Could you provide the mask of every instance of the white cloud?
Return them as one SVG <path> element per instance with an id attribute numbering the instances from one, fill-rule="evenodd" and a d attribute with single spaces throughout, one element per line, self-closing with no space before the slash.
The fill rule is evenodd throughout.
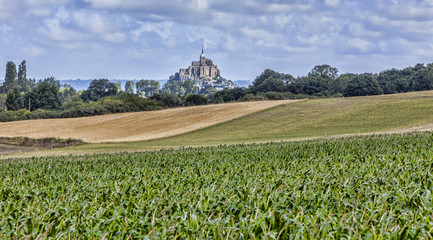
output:
<path id="1" fill-rule="evenodd" d="M 102 33 L 110 32 L 113 30 L 113 26 L 109 19 L 103 15 L 95 12 L 82 11 L 78 11 L 73 13 L 73 17 L 74 23 L 78 25 L 81 29 L 84 29 L 91 33 L 101 34 Z"/>
<path id="2" fill-rule="evenodd" d="M 118 32 L 114 32 L 116 33 L 110 33 L 102 34 L 101 38 L 106 41 L 109 42 L 115 43 L 119 43 L 125 41 L 126 35 L 124 33 Z"/>
<path id="3" fill-rule="evenodd" d="M 360 38 L 349 38 L 347 44 L 348 46 L 358 50 L 363 53 L 367 53 L 368 52 L 372 49 L 373 45 L 373 43 L 368 40 Z"/>
<path id="4" fill-rule="evenodd" d="M 272 38 L 272 34 L 262 29 L 254 29 L 247 27 L 243 27 L 245 28 L 240 29 L 241 31 L 246 37 L 251 38 L 264 39 L 268 39 Z"/>
<path id="5" fill-rule="evenodd" d="M 55 17 L 55 18 L 59 19 L 59 20 L 64 22 L 69 20 L 70 16 L 70 13 L 63 7 L 62 7 L 56 12 Z"/>
<path id="6" fill-rule="evenodd" d="M 22 50 L 22 54 L 31 57 L 38 57 L 43 55 L 45 51 L 43 48 L 36 46 L 32 44 L 33 45 L 27 46 L 25 46 Z"/>
<path id="7" fill-rule="evenodd" d="M 138 41 L 145 32 L 153 32 L 160 36 L 161 38 L 166 39 L 171 35 L 171 29 L 174 23 L 170 22 L 166 21 L 166 22 L 157 23 L 145 22 L 139 22 L 137 23 L 141 26 L 139 28 L 133 31 L 132 30 L 133 39 L 134 41 Z"/>
<path id="8" fill-rule="evenodd" d="M 88 38 L 88 36 L 84 34 L 77 31 L 62 27 L 62 22 L 60 19 L 56 18 L 52 18 L 44 21 L 44 26 L 39 28 L 39 32 L 46 38 L 58 41 L 72 41 L 83 40 L 87 38 Z"/>
<path id="9" fill-rule="evenodd" d="M 360 37 L 371 37 L 376 38 L 382 36 L 382 33 L 378 31 L 375 31 L 367 30 L 362 23 L 354 22 L 349 24 L 349 31 L 353 36 Z"/>
<path id="10" fill-rule="evenodd" d="M 329 7 L 339 7 L 341 3 L 341 0 L 325 0 L 325 4 Z"/>

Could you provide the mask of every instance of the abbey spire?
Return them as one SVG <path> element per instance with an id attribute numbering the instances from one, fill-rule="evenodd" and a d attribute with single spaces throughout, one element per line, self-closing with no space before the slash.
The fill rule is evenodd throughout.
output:
<path id="1" fill-rule="evenodd" d="M 200 62 L 205 63 L 206 61 L 206 60 L 204 52 L 204 46 L 202 43 L 202 51 L 200 57 Z"/>

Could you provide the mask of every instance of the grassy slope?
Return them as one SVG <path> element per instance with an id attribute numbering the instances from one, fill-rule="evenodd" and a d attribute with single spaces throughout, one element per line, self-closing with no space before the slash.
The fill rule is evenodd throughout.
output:
<path id="1" fill-rule="evenodd" d="M 315 137 L 322 137 L 334 135 L 385 131 L 433 122 L 433 92 L 425 92 L 421 94 L 403 94 L 388 96 L 325 99 L 313 100 L 278 107 L 257 113 L 229 122 L 198 131 L 166 139 L 157 140 L 148 142 L 147 146 L 182 145 L 200 145 L 204 143 L 214 144 L 229 143 L 246 143 L 250 142 L 284 140 Z"/>
<path id="2" fill-rule="evenodd" d="M 195 146 L 244 143 L 287 140 L 329 136 L 345 134 L 351 134 L 386 131 L 414 126 L 433 122 L 433 91 L 366 97 L 322 99 L 293 103 L 256 113 L 231 121 L 193 132 L 172 137 L 148 141 L 124 143 L 95 144 L 75 147 L 56 151 L 60 153 L 123 151 L 130 151 L 162 148 L 166 147 Z"/>

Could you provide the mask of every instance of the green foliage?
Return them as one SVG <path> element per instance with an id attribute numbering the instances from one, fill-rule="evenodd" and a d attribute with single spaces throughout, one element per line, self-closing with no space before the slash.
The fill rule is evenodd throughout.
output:
<path id="1" fill-rule="evenodd" d="M 66 84 L 64 84 L 60 90 L 58 96 L 59 94 L 60 101 L 62 104 L 67 103 L 78 100 L 78 94 L 76 90 L 70 85 Z"/>
<path id="2" fill-rule="evenodd" d="M 56 148 L 68 146 L 73 146 L 78 145 L 85 144 L 83 141 L 74 139 L 70 139 L 46 138 L 35 139 L 26 137 L 0 137 L 0 144 L 4 144 L 16 146 L 33 147 L 45 147 Z"/>
<path id="3" fill-rule="evenodd" d="M 8 111 L 11 110 L 13 111 L 18 110 L 21 108 L 22 108 L 23 102 L 22 96 L 20 94 L 18 87 L 14 87 L 8 91 L 7 96 L 5 103 L 7 107 Z"/>
<path id="4" fill-rule="evenodd" d="M 207 99 L 205 95 L 189 94 L 188 94 L 185 100 L 185 105 L 188 106 L 203 105 L 207 104 Z"/>
<path id="5" fill-rule="evenodd" d="M 322 78 L 327 78 L 333 80 L 335 80 L 338 76 L 338 69 L 334 67 L 330 67 L 332 66 L 325 64 L 323 65 L 318 65 L 313 68 L 308 75 L 317 75 L 321 77 Z"/>
<path id="6" fill-rule="evenodd" d="M 348 74 L 342 74 L 337 78 L 329 83 L 329 93 L 336 94 L 342 94 L 347 86 L 347 84 L 350 80 L 356 76 L 355 74 L 350 74 L 350 73 Z"/>
<path id="7" fill-rule="evenodd" d="M 39 82 L 36 87 L 29 92 L 24 96 L 24 106 L 28 109 L 30 103 L 30 110 L 32 111 L 37 109 L 54 110 L 58 110 L 61 105 L 61 101 L 58 95 L 60 86 L 60 83 L 52 77 L 51 78 L 47 78 Z"/>
<path id="8" fill-rule="evenodd" d="M 165 106 L 168 107 L 177 107 L 182 106 L 184 105 L 184 101 L 183 97 L 169 93 L 163 92 L 159 93 L 157 93 L 152 96 L 151 99 L 157 101 L 164 103 Z"/>
<path id="9" fill-rule="evenodd" d="M 291 99 L 295 99 L 296 97 L 297 96 L 289 92 L 272 92 L 270 91 L 263 93 L 257 95 L 260 96 L 265 100 L 280 100 Z"/>
<path id="10" fill-rule="evenodd" d="M 362 74 L 353 78 L 348 82 L 346 87 L 344 91 L 344 96 L 357 96 L 376 95 L 383 94 L 383 91 L 379 84 L 377 80 L 373 78 L 371 74 Z"/>
<path id="11" fill-rule="evenodd" d="M 216 93 L 214 97 L 215 101 L 218 102 L 218 99 L 221 99 L 221 101 L 226 102 L 238 101 L 240 99 L 248 93 L 247 90 L 246 90 L 239 88 L 236 88 L 232 89 L 225 89 Z"/>
<path id="12" fill-rule="evenodd" d="M 134 94 L 129 94 L 125 93 L 117 97 L 117 99 L 121 100 L 124 108 L 126 112 L 144 111 L 159 110 L 164 108 L 165 107 L 163 103 L 155 100 L 142 98 Z"/>
<path id="13" fill-rule="evenodd" d="M 203 94 L 207 96 L 212 95 L 213 95 L 218 92 L 215 88 L 216 87 L 211 86 L 207 86 L 203 88 L 199 91 L 200 96 L 202 94 Z"/>
<path id="14" fill-rule="evenodd" d="M 273 91 L 276 92 L 283 92 L 287 89 L 285 89 L 285 84 L 287 84 L 293 80 L 293 76 L 289 74 L 285 74 L 279 73 L 269 69 L 266 69 L 264 72 L 253 81 L 253 85 L 250 90 L 254 93 Z"/>
<path id="15" fill-rule="evenodd" d="M 0 213 L 0 230 L 3 238 L 12 239 L 30 238 L 137 239 L 355 239 L 418 239 L 431 237 L 433 207 L 431 206 L 433 182 L 431 178 L 433 133 L 415 133 L 401 136 L 378 136 L 328 140 L 211 147 L 192 149 L 166 150 L 144 153 L 128 153 L 3 160 L 0 165 L 0 200 L 2 207 Z"/>
<path id="16" fill-rule="evenodd" d="M 159 92 L 160 84 L 158 81 L 152 80 L 140 80 L 140 81 L 136 83 L 136 88 L 137 94 L 143 97 L 150 97 Z"/>
<path id="17" fill-rule="evenodd" d="M 26 62 L 24 59 L 19 66 L 17 81 L 17 85 L 19 86 L 21 92 L 27 92 L 30 90 L 30 86 L 29 82 L 27 78 L 27 73 Z"/>
<path id="18" fill-rule="evenodd" d="M 190 93 L 195 94 L 199 93 L 198 92 L 198 88 L 192 80 L 186 80 L 182 81 L 174 80 L 170 81 L 169 79 L 169 81 L 165 83 L 162 89 L 162 92 L 175 95 L 184 96 L 185 96 Z"/>
<path id="19" fill-rule="evenodd" d="M 144 99 L 134 94 L 127 94 L 125 93 L 116 97 L 109 97 L 101 98 L 97 101 L 93 102 L 93 101 L 86 103 L 79 99 L 69 102 L 65 102 L 60 110 L 48 110 L 39 108 L 30 112 L 24 109 L 17 111 L 0 112 L 0 122 L 14 121 L 18 120 L 37 119 L 62 118 L 68 118 L 101 115 L 113 113 L 159 110 L 165 108 L 164 103 L 149 99 Z M 32 103 L 32 110 L 34 106 Z"/>
<path id="20" fill-rule="evenodd" d="M 17 87 L 17 73 L 16 66 L 13 62 L 9 61 L 6 65 L 6 69 L 3 87 L 3 92 L 6 93 L 7 93 Z"/>
<path id="21" fill-rule="evenodd" d="M 125 86 L 125 92 L 131 94 L 135 93 L 134 92 L 135 84 L 133 81 L 126 81 Z"/>
<path id="22" fill-rule="evenodd" d="M 84 91 L 80 96 L 85 102 L 94 101 L 96 101 L 101 98 L 111 96 L 116 96 L 118 92 L 118 88 L 115 83 L 111 83 L 108 79 L 100 79 L 96 80 L 95 78 L 90 84 L 87 90 Z"/>
<path id="23" fill-rule="evenodd" d="M 311 75 L 304 77 L 300 77 L 295 80 L 292 81 L 288 87 L 289 91 L 295 94 L 319 95 L 324 96 L 328 95 L 329 83 L 332 80 L 328 78 L 322 78 L 322 76 L 318 75 Z"/>
<path id="24" fill-rule="evenodd" d="M 84 105 L 86 104 L 82 101 L 82 99 L 81 98 L 77 98 L 72 101 L 68 102 L 64 102 L 62 105 L 62 110 L 70 110 L 78 108 L 80 108 Z"/>
<path id="25" fill-rule="evenodd" d="M 5 94 L 0 94 L 0 112 L 3 111 L 4 111 L 4 107 L 6 103 L 6 99 L 7 95 Z"/>
<path id="26" fill-rule="evenodd" d="M 240 98 L 239 101 L 257 101 L 266 100 L 266 98 L 262 95 L 255 95 L 251 93 L 247 94 Z"/>

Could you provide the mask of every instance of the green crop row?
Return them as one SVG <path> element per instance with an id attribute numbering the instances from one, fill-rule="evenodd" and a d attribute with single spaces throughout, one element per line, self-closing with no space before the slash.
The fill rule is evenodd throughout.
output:
<path id="1" fill-rule="evenodd" d="M 175 150 L 163 150 L 145 153 L 130 153 L 3 160 L 0 164 L 0 236 L 9 239 L 103 239 L 315 239 L 319 238 L 332 239 L 382 239 L 433 238 L 433 210 L 432 201 L 433 179 L 433 133 L 414 133 L 405 135 L 358 137 L 328 140 L 194 148 Z"/>

